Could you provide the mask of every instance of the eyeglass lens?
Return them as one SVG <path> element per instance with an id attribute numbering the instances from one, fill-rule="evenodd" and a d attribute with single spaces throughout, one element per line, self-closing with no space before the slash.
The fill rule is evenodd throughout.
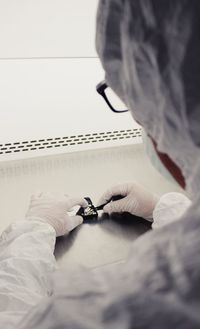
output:
<path id="1" fill-rule="evenodd" d="M 123 111 L 127 110 L 126 106 L 116 94 L 110 87 L 107 87 L 104 91 L 106 95 L 107 98 L 114 109 L 119 112 L 123 112 Z"/>

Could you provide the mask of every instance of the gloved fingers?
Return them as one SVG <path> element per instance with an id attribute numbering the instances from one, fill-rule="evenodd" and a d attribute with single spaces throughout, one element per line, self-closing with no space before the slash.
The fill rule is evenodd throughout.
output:
<path id="1" fill-rule="evenodd" d="M 76 206 L 67 211 L 68 215 L 71 216 L 75 216 L 80 208 L 80 206 Z"/>
<path id="2" fill-rule="evenodd" d="M 99 200 L 97 204 L 97 206 L 98 206 L 102 205 L 108 201 L 114 196 L 120 195 L 123 196 L 127 196 L 128 192 L 127 189 L 127 185 L 125 184 L 123 185 L 118 185 L 107 190 L 102 196 Z"/>
<path id="3" fill-rule="evenodd" d="M 86 200 L 84 198 L 78 197 L 70 197 L 69 195 L 60 193 L 52 192 L 37 192 L 31 196 L 31 200 L 32 202 L 36 201 L 51 202 L 55 203 L 56 202 L 62 202 L 66 203 L 68 209 L 69 207 L 72 208 L 73 208 L 73 206 L 79 205 L 85 207 L 88 205 Z"/>
<path id="4" fill-rule="evenodd" d="M 64 233 L 68 233 L 70 232 L 78 226 L 82 224 L 83 222 L 83 218 L 80 216 L 68 216 L 66 219 L 66 224 L 67 222 L 66 228 L 66 232 Z"/>
<path id="5" fill-rule="evenodd" d="M 111 202 L 105 206 L 104 205 L 103 211 L 106 213 L 110 214 L 116 212 L 120 213 L 123 212 L 127 211 L 126 209 L 127 197 L 124 198 L 120 200 Z"/>
<path id="6" fill-rule="evenodd" d="M 41 197 L 45 199 L 56 201 L 59 201 L 57 202 L 61 201 L 65 202 L 66 200 L 67 197 L 68 199 L 68 195 L 64 193 L 56 192 L 45 192 L 43 193 L 42 193 Z"/>
<path id="7" fill-rule="evenodd" d="M 68 211 L 70 211 L 73 207 L 78 206 L 87 207 L 88 205 L 87 201 L 84 198 L 80 197 L 71 197 L 67 200 L 68 204 Z"/>
<path id="8" fill-rule="evenodd" d="M 59 193 L 49 192 L 38 192 L 40 191 L 36 192 L 31 196 L 31 202 L 51 201 L 54 200 L 54 201 L 62 198 L 64 199 L 64 195 L 58 194 Z"/>

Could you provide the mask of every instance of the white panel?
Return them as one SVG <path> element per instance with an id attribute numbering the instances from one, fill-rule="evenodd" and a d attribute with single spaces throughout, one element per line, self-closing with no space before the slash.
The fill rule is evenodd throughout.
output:
<path id="1" fill-rule="evenodd" d="M 100 132 L 104 130 L 128 128 L 133 129 L 134 123 L 129 113 L 116 114 L 111 111 L 100 96 L 96 91 L 96 84 L 103 78 L 103 72 L 98 59 L 68 59 L 66 60 L 52 60 L 0 61 L 0 107 L 2 114 L 0 123 L 1 137 L 1 141 L 8 141 L 21 140 L 27 137 L 32 138 L 44 138 L 54 136 L 60 136 L 68 134 L 73 134 L 93 132 Z"/>
<path id="2" fill-rule="evenodd" d="M 139 127 L 133 120 L 130 113 L 126 113 L 116 114 L 111 111 L 101 97 L 96 91 L 96 86 L 103 77 L 103 71 L 98 59 L 85 59 L 39 60 L 4 60 L 0 61 L 0 69 L 1 73 L 0 78 L 0 106 L 1 112 L 0 129 L 1 133 L 0 140 L 4 153 L 4 144 L 11 143 L 68 136 L 74 136 L 122 130 L 134 129 Z M 98 143 L 91 145 L 88 143 L 79 147 L 71 145 L 66 150 L 48 149 L 48 154 L 92 148 L 96 148 Z M 130 139 L 122 140 L 118 138 L 118 141 L 112 141 L 99 147 L 111 146 L 137 142 Z M 1 158 L 5 158 L 4 154 Z M 40 154 L 45 153 L 41 151 Z"/>
<path id="3" fill-rule="evenodd" d="M 95 47 L 95 22 L 98 0 L 9 0 L 0 0 L 0 58 L 31 57 L 85 57 L 96 56 Z"/>
<path id="4" fill-rule="evenodd" d="M 141 142 L 141 130 L 128 113 L 118 115 L 111 112 L 100 96 L 96 92 L 96 84 L 104 78 L 104 73 L 95 52 L 95 23 L 98 0 L 88 0 L 82 1 L 70 0 L 0 0 L 0 109 L 1 113 L 0 128 L 1 132 L 0 141 L 0 161 L 32 157 L 43 155 L 69 152 L 137 143 Z"/>

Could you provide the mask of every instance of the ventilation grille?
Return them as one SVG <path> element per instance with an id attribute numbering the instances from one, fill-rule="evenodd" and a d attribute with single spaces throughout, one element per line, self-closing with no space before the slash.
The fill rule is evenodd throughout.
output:
<path id="1" fill-rule="evenodd" d="M 114 141 L 121 140 L 132 139 L 136 138 L 141 137 L 141 128 L 137 129 L 133 129 L 125 130 L 113 131 L 98 133 L 94 133 L 82 135 L 73 136 L 59 137 L 43 139 L 27 141 L 2 144 L 0 144 L 0 155 L 6 154 L 10 154 L 22 152 L 31 152 L 48 149 L 57 148 L 67 148 L 73 146 L 84 144 L 89 144 Z"/>

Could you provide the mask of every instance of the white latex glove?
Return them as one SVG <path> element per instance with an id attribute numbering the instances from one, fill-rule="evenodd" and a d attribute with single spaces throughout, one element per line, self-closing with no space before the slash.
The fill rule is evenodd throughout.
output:
<path id="1" fill-rule="evenodd" d="M 104 212 L 108 213 L 119 212 L 127 212 L 133 215 L 139 216 L 144 218 L 148 220 L 151 220 L 153 216 L 153 211 L 159 199 L 157 195 L 148 191 L 139 185 L 135 183 L 131 183 L 127 184 L 124 184 L 113 187 L 106 191 L 99 201 L 98 205 L 105 203 L 113 197 L 119 195 L 124 196 L 124 198 L 120 200 L 111 202 L 103 208 Z"/>
<path id="2" fill-rule="evenodd" d="M 32 195 L 29 208 L 25 218 L 30 219 L 36 219 L 43 222 L 46 222 L 54 228 L 56 232 L 56 237 L 64 235 L 68 233 L 83 222 L 83 218 L 80 216 L 71 216 L 68 212 L 72 211 L 72 208 L 77 205 L 85 207 L 87 206 L 87 202 L 84 198 L 76 197 L 69 197 L 68 195 L 64 195 L 52 193 L 41 193 Z"/>

